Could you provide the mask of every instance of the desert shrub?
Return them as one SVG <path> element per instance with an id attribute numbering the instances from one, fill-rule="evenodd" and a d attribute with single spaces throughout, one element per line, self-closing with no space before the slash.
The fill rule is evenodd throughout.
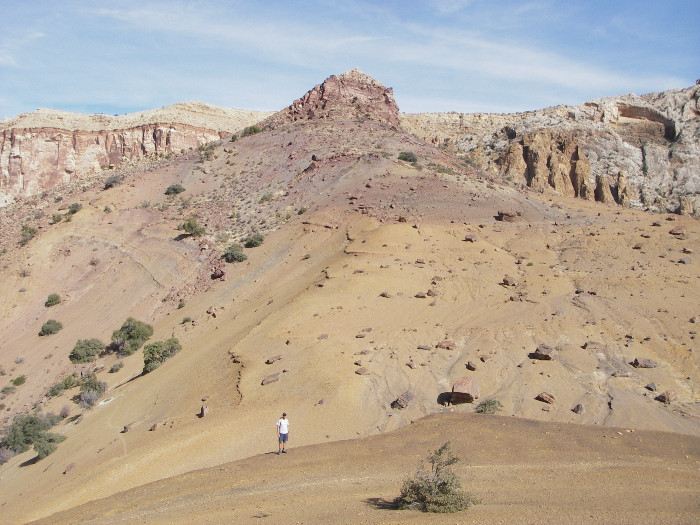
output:
<path id="1" fill-rule="evenodd" d="M 35 228 L 27 225 L 23 225 L 20 232 L 20 236 L 19 245 L 22 246 L 26 245 L 36 234 L 38 230 Z"/>
<path id="2" fill-rule="evenodd" d="M 59 413 L 59 416 L 63 419 L 67 418 L 70 414 L 70 409 L 69 405 L 63 405 Z"/>
<path id="3" fill-rule="evenodd" d="M 167 187 L 164 193 L 166 195 L 176 195 L 185 191 L 186 191 L 184 187 L 180 184 L 174 184 Z"/>
<path id="4" fill-rule="evenodd" d="M 64 440 L 64 436 L 58 435 L 47 431 L 58 422 L 58 418 L 52 414 L 48 414 L 44 416 L 36 414 L 27 414 L 25 415 L 19 415 L 14 418 L 12 424 L 5 430 L 4 435 L 0 444 L 0 448 L 9 449 L 13 454 L 17 454 L 27 451 L 33 446 L 40 460 L 55 451 L 57 444 Z"/>
<path id="5" fill-rule="evenodd" d="M 63 218 L 61 214 L 56 213 L 51 215 L 50 224 L 56 224 L 60 222 L 61 222 L 62 218 Z"/>
<path id="6" fill-rule="evenodd" d="M 19 386 L 23 385 L 26 381 L 26 377 L 25 375 L 21 375 L 17 377 L 12 381 L 12 385 L 16 387 Z"/>
<path id="7" fill-rule="evenodd" d="M 234 243 L 227 247 L 222 256 L 226 262 L 230 263 L 237 262 L 242 262 L 246 260 L 248 256 L 243 253 L 243 248 L 240 244 Z"/>
<path id="8" fill-rule="evenodd" d="M 182 348 L 177 338 L 171 338 L 165 341 L 159 341 L 149 344 L 144 347 L 144 361 L 143 374 L 146 374 L 154 370 L 167 359 L 179 352 Z"/>
<path id="9" fill-rule="evenodd" d="M 450 442 L 446 442 L 437 450 L 428 455 L 428 460 L 431 465 L 429 472 L 421 465 L 413 478 L 404 481 L 400 495 L 395 502 L 399 508 L 412 508 L 421 510 L 425 512 L 449 513 L 467 509 L 471 505 L 478 502 L 474 496 L 462 491 L 460 482 L 450 467 L 460 460 L 451 451 Z"/>
<path id="10" fill-rule="evenodd" d="M 63 324 L 58 321 L 50 319 L 43 324 L 39 333 L 38 334 L 39 336 L 43 336 L 55 334 L 63 328 Z"/>
<path id="11" fill-rule="evenodd" d="M 78 381 L 75 374 L 71 374 L 59 382 L 53 385 L 49 390 L 47 395 L 50 397 L 55 397 L 60 395 L 66 390 L 74 387 L 78 385 Z"/>
<path id="12" fill-rule="evenodd" d="M 45 303 L 45 307 L 50 307 L 58 304 L 62 301 L 59 295 L 55 293 L 51 293 L 48 297 Z"/>
<path id="13" fill-rule="evenodd" d="M 502 409 L 502 405 L 500 401 L 494 399 L 490 399 L 482 402 L 477 405 L 476 410 L 477 413 L 486 414 L 495 414 Z"/>
<path id="14" fill-rule="evenodd" d="M 261 128 L 256 125 L 245 127 L 241 134 L 241 137 L 244 137 L 256 134 L 262 131 Z"/>
<path id="15" fill-rule="evenodd" d="M 300 215 L 304 214 L 309 209 L 305 206 L 302 206 L 297 210 L 297 214 Z"/>
<path id="16" fill-rule="evenodd" d="M 398 159 L 406 162 L 413 163 L 418 161 L 417 156 L 412 152 L 400 152 L 398 156 Z"/>
<path id="17" fill-rule="evenodd" d="M 97 375 L 93 370 L 83 376 L 80 380 L 79 384 L 81 392 L 93 391 L 97 393 L 100 398 L 107 390 L 107 383 L 98 379 Z"/>
<path id="18" fill-rule="evenodd" d="M 73 363 L 81 363 L 92 362 L 99 353 L 106 347 L 99 339 L 93 338 L 92 339 L 78 340 L 75 345 L 69 356 L 70 361 Z"/>
<path id="19" fill-rule="evenodd" d="M 104 186 L 104 190 L 106 190 L 116 186 L 122 182 L 123 180 L 123 176 L 115 175 L 110 175 L 106 180 Z"/>
<path id="20" fill-rule="evenodd" d="M 147 324 L 130 317 L 125 321 L 120 329 L 113 332 L 111 349 L 121 355 L 131 355 L 143 345 L 153 334 L 153 327 Z"/>
<path id="21" fill-rule="evenodd" d="M 238 138 L 239 137 L 235 134 L 234 133 L 231 137 L 230 142 L 235 142 Z"/>
<path id="22" fill-rule="evenodd" d="M 96 404 L 99 399 L 100 395 L 94 390 L 86 390 L 79 395 L 79 399 L 78 403 L 81 408 L 88 410 L 92 408 Z"/>
<path id="23" fill-rule="evenodd" d="M 199 224 L 196 218 L 191 218 L 182 224 L 181 223 L 180 228 L 190 235 L 194 237 L 199 237 L 205 234 L 205 228 Z"/>
<path id="24" fill-rule="evenodd" d="M 5 463 L 11 459 L 15 454 L 13 451 L 8 448 L 2 447 L 0 447 L 0 465 L 1 465 Z"/>
<path id="25" fill-rule="evenodd" d="M 117 361 L 119 362 L 115 362 L 111 367 L 109 371 L 109 373 L 115 373 L 119 371 L 124 365 L 122 361 Z"/>
<path id="26" fill-rule="evenodd" d="M 184 300 L 180 300 L 178 304 L 177 308 L 180 309 L 184 308 L 185 304 L 186 304 Z"/>
<path id="27" fill-rule="evenodd" d="M 4 387 L 3 386 L 1 390 L 0 388 L 0 393 L 3 395 L 5 395 L 13 393 L 15 391 L 15 387 L 11 385 L 8 385 Z"/>
<path id="28" fill-rule="evenodd" d="M 78 203 L 72 203 L 68 208 L 68 214 L 73 215 L 75 214 L 82 209 L 82 204 Z"/>
<path id="29" fill-rule="evenodd" d="M 244 240 L 244 245 L 247 248 L 257 247 L 263 244 L 264 236 L 260 233 L 255 233 Z"/>
<path id="30" fill-rule="evenodd" d="M 192 321 L 192 318 L 188 316 L 183 318 L 180 324 L 184 324 L 188 323 Z"/>
<path id="31" fill-rule="evenodd" d="M 270 192 L 267 192 L 260 198 L 259 203 L 262 203 L 270 201 L 274 199 L 274 194 Z"/>

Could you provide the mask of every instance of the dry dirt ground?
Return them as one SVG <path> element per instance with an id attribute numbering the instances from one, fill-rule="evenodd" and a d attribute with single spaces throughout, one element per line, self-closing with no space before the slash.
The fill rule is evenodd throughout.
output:
<path id="1" fill-rule="evenodd" d="M 0 522 L 17 523 L 43 518 L 55 523 L 80 522 L 89 515 L 47 517 L 100 498 L 98 523 L 131 511 L 122 521 L 186 521 L 192 512 L 202 521 L 259 522 L 269 516 L 307 523 L 408 522 L 426 520 L 421 514 L 383 509 L 421 457 L 450 438 L 464 461 L 457 466 L 462 481 L 485 502 L 459 517 L 433 517 L 436 523 L 493 522 L 689 523 L 697 520 L 698 391 L 700 366 L 696 346 L 700 226 L 690 218 L 657 215 L 497 185 L 480 179 L 442 152 L 370 120 L 291 125 L 216 147 L 209 159 L 182 158 L 132 175 L 115 188 L 103 190 L 98 182 L 67 192 L 62 203 L 37 199 L 21 218 L 3 214 L 3 230 L 26 220 L 40 222 L 41 232 L 22 249 L 6 239 L 0 279 L 0 362 L 8 380 L 24 374 L 27 382 L 3 399 L 8 417 L 34 407 L 53 412 L 68 404 L 72 416 L 53 429 L 67 437 L 54 453 L 39 462 L 27 451 L 0 467 Z M 142 350 L 127 358 L 118 373 L 107 373 L 116 357 L 100 357 L 98 377 L 110 386 L 100 404 L 84 414 L 71 400 L 77 390 L 45 400 L 47 388 L 78 367 L 66 359 L 77 339 L 96 337 L 106 343 L 128 315 L 154 324 L 154 341 L 176 336 L 184 349 L 152 373 L 141 377 Z M 478 380 L 482 399 L 499 399 L 505 418 L 478 418 L 469 404 L 427 421 L 424 416 L 451 411 L 437 402 L 465 375 Z M 266 233 L 264 245 L 247 251 L 247 262 L 222 264 L 220 249 L 257 229 Z M 274 423 L 284 409 L 291 415 L 293 453 L 273 457 Z M 194 215 L 209 230 L 205 240 L 182 237 L 176 226 Z M 74 200 L 84 205 L 71 221 L 48 225 L 50 215 Z M 49 317 L 63 322 L 64 330 L 47 338 L 36 334 Z M 530 354 L 542 343 L 557 349 L 552 361 L 534 360 Z M 405 390 L 414 393 L 414 402 L 402 411 L 389 406 Z M 414 149 L 423 169 L 397 160 L 398 151 Z M 181 182 L 188 191 L 174 199 L 163 196 L 164 188 Z M 494 219 L 501 209 L 520 212 L 514 223 Z M 44 300 L 53 291 L 65 298 L 59 306 L 44 308 Z M 654 359 L 656 368 L 634 368 L 634 358 Z M 678 396 L 668 405 L 653 399 L 664 390 Z M 226 280 L 210 279 L 214 265 L 225 269 Z M 552 405 L 534 399 L 544 391 L 555 397 Z M 455 343 L 451 350 L 436 347 L 445 339 Z M 196 416 L 204 404 L 210 411 L 203 419 Z"/>
<path id="2" fill-rule="evenodd" d="M 43 524 L 68 523 L 249 523 L 283 522 L 293 524 L 505 523 L 532 524 L 570 523 L 649 524 L 691 524 L 700 520 L 700 439 L 690 436 L 658 432 L 543 422 L 506 417 L 471 414 L 456 409 L 454 413 L 431 416 L 399 430 L 371 437 L 303 447 L 290 447 L 290 453 L 282 456 L 269 452 L 135 488 L 38 521 Z M 392 500 L 397 496 L 403 479 L 413 473 L 426 454 L 448 440 L 461 460 L 454 468 L 466 489 L 482 502 L 459 514 L 436 515 L 392 508 Z"/>

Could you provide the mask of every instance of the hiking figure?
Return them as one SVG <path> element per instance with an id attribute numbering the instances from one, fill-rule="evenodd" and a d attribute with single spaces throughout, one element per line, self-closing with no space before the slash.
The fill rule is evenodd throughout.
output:
<path id="1" fill-rule="evenodd" d="M 289 429 L 289 422 L 285 411 L 280 419 L 276 422 L 278 441 L 278 455 L 282 453 L 287 453 L 285 446 L 288 441 Z"/>

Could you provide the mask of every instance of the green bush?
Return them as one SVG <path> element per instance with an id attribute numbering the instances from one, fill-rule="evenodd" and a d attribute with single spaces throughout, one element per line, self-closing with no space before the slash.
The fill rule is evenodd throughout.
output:
<path id="1" fill-rule="evenodd" d="M 178 184 L 172 184 L 174 185 L 170 185 L 165 191 L 164 194 L 167 195 L 176 195 L 185 191 L 186 191 L 184 187 L 182 185 Z"/>
<path id="2" fill-rule="evenodd" d="M 122 369 L 124 365 L 122 361 L 117 361 L 119 362 L 115 362 L 111 367 L 109 371 L 109 373 L 115 373 Z"/>
<path id="3" fill-rule="evenodd" d="M 56 214 L 52 214 L 50 222 L 52 224 L 56 224 L 60 222 L 61 222 L 62 218 L 63 218 L 61 214 L 55 213 Z"/>
<path id="4" fill-rule="evenodd" d="M 21 235 L 19 243 L 20 247 L 26 245 L 36 234 L 38 230 L 35 228 L 27 225 L 23 225 L 21 229 L 20 235 Z"/>
<path id="5" fill-rule="evenodd" d="M 107 383 L 99 380 L 95 372 L 91 371 L 86 374 L 80 379 L 79 384 L 81 392 L 94 391 L 100 396 L 107 391 Z"/>
<path id="6" fill-rule="evenodd" d="M 417 162 L 417 156 L 412 152 L 400 152 L 397 159 L 411 163 Z"/>
<path id="7" fill-rule="evenodd" d="M 304 214 L 309 209 L 305 206 L 302 206 L 297 210 L 297 214 L 300 215 Z"/>
<path id="8" fill-rule="evenodd" d="M 55 334 L 63 328 L 63 324 L 58 321 L 51 319 L 47 320 L 42 326 L 40 331 L 38 334 L 39 336 L 43 336 Z"/>
<path id="9" fill-rule="evenodd" d="M 486 414 L 495 414 L 502 409 L 502 405 L 500 401 L 494 399 L 490 399 L 482 402 L 477 405 L 476 410 L 477 413 Z"/>
<path id="10" fill-rule="evenodd" d="M 112 342 L 109 349 L 121 355 L 131 355 L 143 345 L 153 334 L 153 327 L 147 324 L 130 317 L 123 324 L 119 330 L 114 331 L 111 338 Z"/>
<path id="11" fill-rule="evenodd" d="M 51 387 L 47 395 L 50 397 L 56 397 L 62 394 L 66 390 L 74 387 L 78 385 L 78 381 L 75 374 L 71 374 L 65 378 L 61 381 Z"/>
<path id="12" fill-rule="evenodd" d="M 123 181 L 123 176 L 115 175 L 110 175 L 106 180 L 104 186 L 104 190 L 110 189 L 111 188 L 119 184 Z"/>
<path id="13" fill-rule="evenodd" d="M 245 137 L 256 134 L 262 131 L 261 128 L 256 125 L 245 127 L 241 134 L 241 137 Z"/>
<path id="14" fill-rule="evenodd" d="M 26 381 L 26 376 L 24 375 L 20 375 L 12 381 L 12 385 L 16 387 L 19 386 L 23 385 Z"/>
<path id="15" fill-rule="evenodd" d="M 243 251 L 243 247 L 239 244 L 234 243 L 226 248 L 222 256 L 226 262 L 230 263 L 237 262 L 242 262 L 247 259 L 247 255 Z"/>
<path id="16" fill-rule="evenodd" d="M 154 370 L 167 359 L 179 352 L 182 348 L 177 338 L 171 338 L 166 341 L 159 341 L 149 344 L 144 347 L 144 361 L 143 374 L 146 374 Z"/>
<path id="17" fill-rule="evenodd" d="M 267 192 L 260 198 L 259 203 L 262 203 L 270 201 L 274 199 L 274 194 L 270 192 Z"/>
<path id="18" fill-rule="evenodd" d="M 75 345 L 69 356 L 69 360 L 73 363 L 85 363 L 94 361 L 96 355 L 98 355 L 101 351 L 105 349 L 105 346 L 99 339 L 93 338 L 92 339 L 78 340 Z"/>
<path id="19" fill-rule="evenodd" d="M 48 297 L 45 303 L 45 307 L 50 307 L 59 304 L 61 301 L 61 297 L 57 294 L 53 293 L 48 296 Z"/>
<path id="20" fill-rule="evenodd" d="M 183 318 L 180 324 L 184 324 L 188 323 L 192 321 L 192 318 L 188 316 L 187 316 Z"/>
<path id="21" fill-rule="evenodd" d="M 199 224 L 196 218 L 192 218 L 181 224 L 180 228 L 190 235 L 194 237 L 199 237 L 205 234 L 205 228 Z"/>
<path id="22" fill-rule="evenodd" d="M 256 233 L 246 238 L 243 245 L 247 248 L 257 247 L 263 244 L 264 236 L 260 233 Z"/>
<path id="23" fill-rule="evenodd" d="M 425 512 L 448 513 L 464 510 L 478 502 L 474 496 L 462 491 L 460 482 L 450 467 L 460 459 L 453 455 L 450 446 L 450 442 L 446 442 L 437 450 L 430 454 L 427 458 L 431 465 L 430 472 L 421 465 L 413 478 L 404 481 L 400 495 L 395 502 L 399 508 L 412 508 L 421 510 Z"/>
<path id="24" fill-rule="evenodd" d="M 19 415 L 14 418 L 12 423 L 5 431 L 3 439 L 0 442 L 0 447 L 10 450 L 15 454 L 23 453 L 28 450 L 33 446 L 40 460 L 55 451 L 57 444 L 63 441 L 66 437 L 48 432 L 48 430 L 56 424 L 60 418 L 51 414 L 44 415 L 32 414 L 25 415 Z"/>
<path id="25" fill-rule="evenodd" d="M 73 215 L 75 214 L 82 209 L 82 204 L 78 203 L 72 203 L 68 208 L 68 214 Z"/>

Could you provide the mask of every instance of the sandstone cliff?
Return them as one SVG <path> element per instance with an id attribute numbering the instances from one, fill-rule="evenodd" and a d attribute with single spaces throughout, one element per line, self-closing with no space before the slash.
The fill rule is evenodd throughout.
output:
<path id="1" fill-rule="evenodd" d="M 231 109 L 194 102 L 189 102 L 149 111 L 120 116 L 83 115 L 44 109 L 0 122 L 0 206 L 12 201 L 13 197 L 28 197 L 59 184 L 83 178 L 106 167 L 147 156 L 177 154 L 215 140 L 265 118 L 269 113 Z"/>
<path id="2" fill-rule="evenodd" d="M 633 94 L 594 100 L 578 106 L 562 106 L 515 114 L 461 114 L 457 113 L 401 115 L 401 125 L 417 136 L 460 154 L 486 172 L 517 184 L 524 184 L 540 191 L 554 191 L 563 194 L 663 212 L 670 211 L 698 216 L 700 212 L 700 129 L 698 125 L 700 86 L 638 96 Z"/>

